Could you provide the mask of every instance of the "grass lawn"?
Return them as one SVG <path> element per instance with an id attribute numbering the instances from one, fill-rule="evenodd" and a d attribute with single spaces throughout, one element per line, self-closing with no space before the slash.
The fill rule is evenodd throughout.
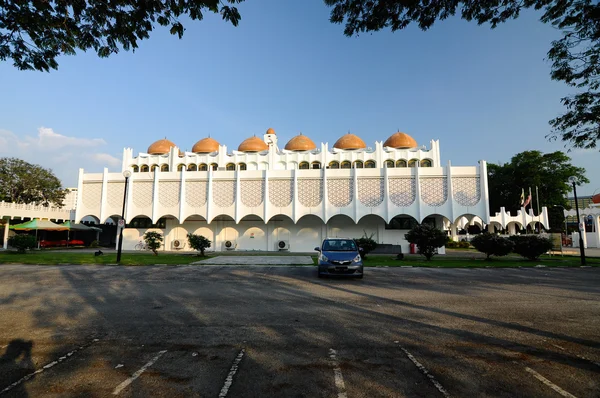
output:
<path id="1" fill-rule="evenodd" d="M 10 251 L 0 252 L 0 264 L 31 264 L 48 265 L 71 264 L 116 264 L 116 253 L 105 254 L 101 256 L 94 256 L 94 253 L 86 252 L 77 252 L 33 251 L 22 254 Z M 186 264 L 202 259 L 192 254 L 171 254 L 159 253 L 158 257 L 150 253 L 123 253 L 121 257 L 121 265 L 146 265 L 165 264 L 169 265 Z"/>

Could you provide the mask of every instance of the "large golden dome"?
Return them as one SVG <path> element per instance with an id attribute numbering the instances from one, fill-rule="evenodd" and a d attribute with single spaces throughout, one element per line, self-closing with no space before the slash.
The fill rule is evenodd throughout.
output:
<path id="1" fill-rule="evenodd" d="M 272 128 L 268 128 L 268 131 L 267 129 L 266 134 L 271 134 L 276 135 L 276 133 L 274 129 Z"/>
<path id="2" fill-rule="evenodd" d="M 383 144 L 384 147 L 390 147 L 398 149 L 414 148 L 418 146 L 416 141 L 409 135 L 401 132 L 397 132 L 389 137 Z"/>
<path id="3" fill-rule="evenodd" d="M 294 151 L 305 151 L 312 150 L 316 149 L 316 145 L 309 137 L 299 134 L 288 141 L 284 149 Z"/>
<path id="4" fill-rule="evenodd" d="M 155 142 L 148 147 L 147 153 L 153 155 L 161 155 L 168 154 L 171 148 L 176 146 L 174 143 L 169 140 L 165 139 L 161 139 Z"/>
<path id="5" fill-rule="evenodd" d="M 238 147 L 238 151 L 243 152 L 258 152 L 268 150 L 269 146 L 261 139 L 255 136 L 253 136 L 243 141 Z"/>
<path id="6" fill-rule="evenodd" d="M 366 148 L 365 142 L 359 137 L 351 133 L 347 133 L 337 140 L 333 147 L 339 149 L 351 150 L 358 149 L 362 149 Z"/>
<path id="7" fill-rule="evenodd" d="M 219 144 L 214 138 L 209 137 L 199 140 L 193 147 L 191 152 L 198 153 L 210 153 L 215 152 L 219 150 Z"/>

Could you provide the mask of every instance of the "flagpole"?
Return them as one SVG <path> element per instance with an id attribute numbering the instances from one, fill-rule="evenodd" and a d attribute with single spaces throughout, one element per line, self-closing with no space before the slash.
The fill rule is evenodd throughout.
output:
<path id="1" fill-rule="evenodd" d="M 538 230 L 538 234 L 542 233 L 541 232 L 540 217 L 539 195 L 538 186 L 536 186 L 536 198 L 537 206 Z"/>
<path id="2" fill-rule="evenodd" d="M 533 213 L 533 205 L 532 200 L 533 202 L 532 193 L 531 187 L 529 187 L 529 201 L 530 211 L 531 209 Z M 532 232 L 535 232 L 533 229 Z"/>

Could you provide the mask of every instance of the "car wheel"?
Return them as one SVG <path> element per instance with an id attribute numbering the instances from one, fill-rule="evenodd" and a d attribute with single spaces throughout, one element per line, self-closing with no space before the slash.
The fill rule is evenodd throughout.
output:
<path id="1" fill-rule="evenodd" d="M 319 278 L 323 278 L 323 276 L 319 270 L 317 270 L 318 279 Z"/>
<path id="2" fill-rule="evenodd" d="M 364 274 L 362 273 L 356 277 L 359 279 L 363 279 Z"/>

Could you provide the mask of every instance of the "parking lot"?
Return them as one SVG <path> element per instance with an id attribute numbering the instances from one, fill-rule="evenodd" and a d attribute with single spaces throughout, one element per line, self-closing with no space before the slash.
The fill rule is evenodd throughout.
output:
<path id="1" fill-rule="evenodd" d="M 315 267 L 180 266 L 116 267 L 104 266 L 0 266 L 0 397 L 109 397 L 188 397 L 424 397 L 473 396 L 600 397 L 600 268 L 449 269 L 399 268 L 368 268 L 364 279 L 317 279 Z"/>

